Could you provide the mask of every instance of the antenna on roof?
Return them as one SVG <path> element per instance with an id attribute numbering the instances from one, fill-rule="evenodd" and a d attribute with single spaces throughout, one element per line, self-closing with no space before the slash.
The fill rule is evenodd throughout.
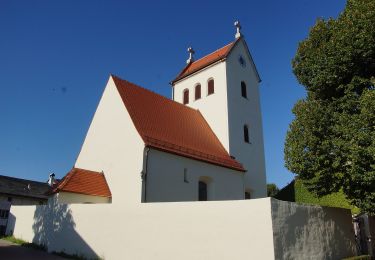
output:
<path id="1" fill-rule="evenodd" d="M 189 53 L 189 59 L 185 62 L 188 64 L 194 61 L 194 60 L 193 56 L 195 52 L 191 46 L 190 47 L 189 46 L 187 50 Z"/>
<path id="2" fill-rule="evenodd" d="M 234 26 L 236 27 L 236 31 L 235 38 L 237 39 L 241 37 L 241 31 L 240 33 L 241 27 L 240 23 L 238 20 L 234 22 Z"/>

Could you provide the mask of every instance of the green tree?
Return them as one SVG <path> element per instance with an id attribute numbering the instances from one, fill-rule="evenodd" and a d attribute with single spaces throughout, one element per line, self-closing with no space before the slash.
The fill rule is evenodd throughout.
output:
<path id="1" fill-rule="evenodd" d="M 279 189 L 276 184 L 272 183 L 268 184 L 267 185 L 267 196 L 270 197 L 274 197 L 279 191 Z"/>
<path id="2" fill-rule="evenodd" d="M 293 111 L 295 118 L 291 124 L 286 137 L 284 154 L 286 167 L 300 177 L 311 192 L 321 196 L 342 190 L 346 196 L 352 203 L 363 211 L 375 215 L 375 94 L 374 90 L 375 78 L 375 0 L 348 0 L 345 9 L 337 19 L 318 20 L 311 30 L 307 39 L 301 42 L 292 63 L 294 73 L 301 85 L 305 87 L 307 94 L 306 98 L 299 101 L 295 104 Z"/>

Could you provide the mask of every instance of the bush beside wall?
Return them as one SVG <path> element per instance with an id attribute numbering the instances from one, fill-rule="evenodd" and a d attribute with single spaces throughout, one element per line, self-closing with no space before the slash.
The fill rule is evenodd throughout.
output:
<path id="1" fill-rule="evenodd" d="M 304 185 L 302 180 L 296 179 L 279 191 L 279 193 L 275 195 L 275 198 L 280 200 L 301 203 L 311 204 L 323 206 L 336 207 L 350 209 L 354 215 L 359 213 L 359 209 L 352 205 L 350 203 L 346 198 L 342 191 L 328 195 L 319 198 L 308 190 Z"/>

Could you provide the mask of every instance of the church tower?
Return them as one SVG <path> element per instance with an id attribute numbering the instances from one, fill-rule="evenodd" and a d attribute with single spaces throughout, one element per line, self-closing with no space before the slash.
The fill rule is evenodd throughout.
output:
<path id="1" fill-rule="evenodd" d="M 188 48 L 189 56 L 186 66 L 172 82 L 173 100 L 199 110 L 202 114 L 229 154 L 242 164 L 247 171 L 244 177 L 244 198 L 257 198 L 266 197 L 266 180 L 262 123 L 260 106 L 259 89 L 260 78 L 241 30 L 240 22 L 235 22 L 236 29 L 235 40 L 227 45 L 198 60 L 194 60 L 194 50 L 190 47 Z"/>

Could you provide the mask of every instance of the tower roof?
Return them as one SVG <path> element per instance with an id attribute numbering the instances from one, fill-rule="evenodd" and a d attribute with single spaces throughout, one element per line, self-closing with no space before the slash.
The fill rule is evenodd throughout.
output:
<path id="1" fill-rule="evenodd" d="M 205 56 L 198 60 L 194 61 L 188 63 L 178 75 L 171 83 L 174 84 L 175 82 L 180 80 L 216 62 L 225 59 L 229 54 L 240 38 L 239 38 L 234 41 L 215 51 Z"/>
<path id="2" fill-rule="evenodd" d="M 115 84 L 125 106 L 138 132 L 146 145 L 153 148 L 186 157 L 202 161 L 240 171 L 245 171 L 242 165 L 230 156 L 199 111 L 191 108 L 152 92 L 120 78 L 112 76 Z"/>

